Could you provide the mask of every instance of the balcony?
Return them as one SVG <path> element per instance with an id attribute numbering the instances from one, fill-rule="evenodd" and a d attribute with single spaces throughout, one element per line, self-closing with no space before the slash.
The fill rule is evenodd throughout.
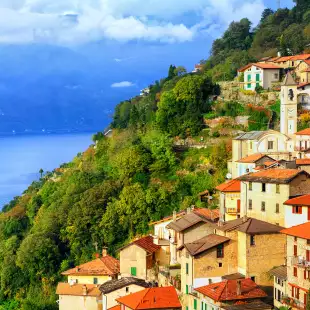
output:
<path id="1" fill-rule="evenodd" d="M 292 265 L 293 265 L 303 268 L 309 268 L 310 270 L 310 261 L 306 260 L 304 257 L 299 256 L 297 257 L 293 257 L 292 260 Z"/>
<path id="2" fill-rule="evenodd" d="M 284 296 L 281 302 L 282 302 L 282 304 L 289 306 L 291 308 L 297 309 L 304 310 L 306 309 L 306 305 L 302 302 L 297 299 L 286 296 Z"/>
<path id="3" fill-rule="evenodd" d="M 236 209 L 238 208 L 226 208 L 226 213 L 229 214 L 235 215 L 240 213 L 240 208 Z"/>
<path id="4" fill-rule="evenodd" d="M 305 147 L 307 146 L 301 146 L 303 147 L 297 146 L 299 147 L 295 146 L 294 150 L 295 148 L 295 151 L 305 151 L 309 149 L 309 146 Z"/>

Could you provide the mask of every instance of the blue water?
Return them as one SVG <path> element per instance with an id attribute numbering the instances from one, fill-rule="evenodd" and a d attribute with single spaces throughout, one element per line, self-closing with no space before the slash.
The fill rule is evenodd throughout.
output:
<path id="1" fill-rule="evenodd" d="M 0 209 L 15 196 L 19 195 L 30 185 L 32 181 L 39 178 L 39 171 L 41 167 L 45 171 L 50 171 L 57 167 L 61 164 L 65 162 L 71 161 L 76 154 L 85 150 L 92 142 L 90 133 L 84 134 L 60 135 L 49 135 L 0 137 Z"/>

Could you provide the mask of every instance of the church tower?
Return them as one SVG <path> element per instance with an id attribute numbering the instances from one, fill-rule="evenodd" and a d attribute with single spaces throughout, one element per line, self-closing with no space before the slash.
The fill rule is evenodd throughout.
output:
<path id="1" fill-rule="evenodd" d="M 292 145 L 290 145 L 288 151 L 293 152 L 295 135 L 297 131 L 297 106 L 298 102 L 297 97 L 297 85 L 298 85 L 292 76 L 290 72 L 288 72 L 281 87 L 281 105 L 280 132 L 288 136 L 292 139 Z"/>

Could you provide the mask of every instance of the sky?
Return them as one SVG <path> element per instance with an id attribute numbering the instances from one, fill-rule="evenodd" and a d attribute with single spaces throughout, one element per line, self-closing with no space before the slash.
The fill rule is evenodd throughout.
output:
<path id="1" fill-rule="evenodd" d="M 231 21 L 247 17 L 256 25 L 264 8 L 269 7 L 276 8 L 278 1 L 274 0 L 0 0 L 0 43 L 30 43 L 37 40 L 62 45 L 70 45 L 83 44 L 100 40 L 114 40 L 118 42 L 128 42 L 132 40 L 138 40 L 142 42 L 159 42 L 163 44 L 171 44 L 194 41 L 206 37 L 212 40 L 220 36 L 227 27 Z M 292 7 L 292 0 L 280 0 L 281 6 Z"/>

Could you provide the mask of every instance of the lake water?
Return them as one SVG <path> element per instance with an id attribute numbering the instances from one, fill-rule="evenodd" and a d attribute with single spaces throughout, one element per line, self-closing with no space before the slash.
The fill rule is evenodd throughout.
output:
<path id="1" fill-rule="evenodd" d="M 15 196 L 19 195 L 30 185 L 32 181 L 39 178 L 39 171 L 41 168 L 45 171 L 50 171 L 57 167 L 61 164 L 65 162 L 71 161 L 76 154 L 83 151 L 92 143 L 91 139 L 92 133 L 87 133 L 83 134 L 61 135 L 16 136 L 8 137 L 0 137 L 0 209 Z"/>

